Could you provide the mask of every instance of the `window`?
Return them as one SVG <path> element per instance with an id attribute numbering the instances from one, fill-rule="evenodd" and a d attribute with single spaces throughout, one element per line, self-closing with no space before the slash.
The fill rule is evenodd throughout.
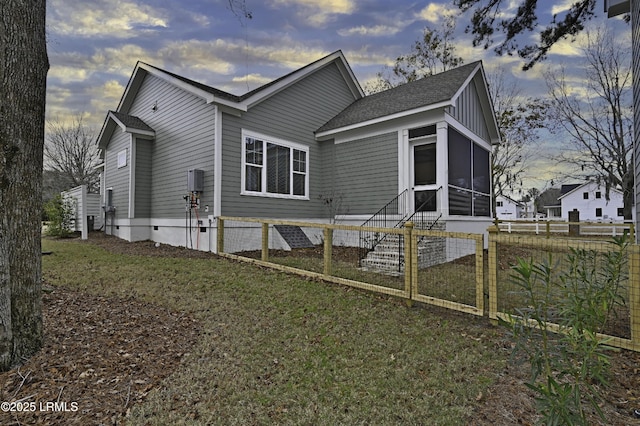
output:
<path id="1" fill-rule="evenodd" d="M 589 195 L 588 192 L 584 192 L 583 195 L 583 199 L 587 200 L 589 199 Z"/>
<path id="2" fill-rule="evenodd" d="M 595 198 L 597 199 L 601 199 L 601 192 L 599 191 L 598 190 L 595 194 Z"/>
<path id="3" fill-rule="evenodd" d="M 622 217 L 624 216 L 624 208 L 618 208 L 617 211 L 617 216 Z"/>
<path id="4" fill-rule="evenodd" d="M 409 129 L 408 133 L 409 139 L 413 139 L 436 134 L 436 126 L 434 125 L 430 125 L 423 127 L 419 128 Z"/>
<path id="5" fill-rule="evenodd" d="M 503 201 L 497 201 L 496 204 L 497 207 L 503 207 Z"/>
<path id="6" fill-rule="evenodd" d="M 491 216 L 490 190 L 491 184 L 490 172 L 489 151 L 474 143 L 469 139 L 450 127 L 448 133 L 448 144 L 449 170 L 448 174 L 449 184 L 449 212 L 453 215 L 478 216 Z"/>
<path id="7" fill-rule="evenodd" d="M 284 198 L 308 198 L 308 148 L 297 144 L 255 134 L 247 134 L 243 133 L 242 157 L 243 155 L 242 194 L 261 195 Z"/>
<path id="8" fill-rule="evenodd" d="M 595 213 L 596 217 L 602 217 L 602 208 L 596 208 L 596 212 Z"/>
<path id="9" fill-rule="evenodd" d="M 117 153 L 117 168 L 122 168 L 127 166 L 127 149 L 125 149 Z"/>

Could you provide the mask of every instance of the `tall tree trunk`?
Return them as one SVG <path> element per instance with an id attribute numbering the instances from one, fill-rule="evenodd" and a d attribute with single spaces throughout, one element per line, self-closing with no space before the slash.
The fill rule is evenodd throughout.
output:
<path id="1" fill-rule="evenodd" d="M 46 77 L 49 66 L 46 48 L 45 25 L 46 0 L 1 0 L 0 5 L 0 369 L 5 370 L 35 353 L 41 347 L 43 337 L 41 307 L 41 278 L 40 207 L 41 203 Z"/>

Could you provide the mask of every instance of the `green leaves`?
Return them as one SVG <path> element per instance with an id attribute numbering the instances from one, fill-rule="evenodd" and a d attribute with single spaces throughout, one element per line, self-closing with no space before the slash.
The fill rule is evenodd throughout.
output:
<path id="1" fill-rule="evenodd" d="M 537 393 L 537 399 L 545 424 L 587 424 L 585 402 L 603 419 L 603 414 L 598 404 L 600 399 L 599 388 L 593 384 L 606 384 L 610 357 L 604 352 L 610 348 L 598 334 L 604 331 L 607 322 L 615 313 L 615 308 L 625 302 L 619 291 L 626 279 L 626 249 L 630 240 L 625 236 L 613 238 L 611 250 L 604 253 L 573 247 L 562 262 L 553 262 L 551 253 L 545 261 L 535 262 L 518 258 L 509 281 L 519 289 L 524 298 L 524 307 L 518 308 L 508 321 L 501 321 L 502 325 L 509 329 L 516 342 L 514 353 L 522 356 L 531 364 L 531 378 L 527 386 Z"/>

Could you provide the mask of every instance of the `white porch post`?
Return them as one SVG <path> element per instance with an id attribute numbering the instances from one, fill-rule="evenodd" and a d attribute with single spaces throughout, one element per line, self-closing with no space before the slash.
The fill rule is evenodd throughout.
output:
<path id="1" fill-rule="evenodd" d="M 436 130 L 436 156 L 437 160 L 436 175 L 437 186 L 443 188 L 439 191 L 438 202 L 439 202 L 438 209 L 442 214 L 445 217 L 449 215 L 448 191 L 448 124 L 443 121 L 437 123 Z"/>

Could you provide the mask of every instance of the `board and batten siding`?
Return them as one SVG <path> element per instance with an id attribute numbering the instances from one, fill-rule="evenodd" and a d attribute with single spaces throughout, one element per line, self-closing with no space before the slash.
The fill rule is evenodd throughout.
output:
<path id="1" fill-rule="evenodd" d="M 136 197 L 149 198 L 148 215 L 153 218 L 184 218 L 188 170 L 193 169 L 203 169 L 205 189 L 201 196 L 201 206 L 213 205 L 215 119 L 216 107 L 207 103 L 202 99 L 154 76 L 147 74 L 128 113 L 141 119 L 155 131 L 155 139 L 151 141 L 149 149 L 142 149 L 138 154 L 139 163 L 145 170 L 135 176 L 142 181 L 136 187 Z M 144 155 L 151 155 L 151 163 L 145 163 L 140 157 Z M 147 177 L 142 176 L 146 171 Z"/>
<path id="2" fill-rule="evenodd" d="M 398 132 L 388 133 L 366 138 L 338 144 L 333 147 L 333 166 L 332 175 L 335 194 L 342 197 L 342 206 L 343 214 L 356 215 L 366 215 L 373 214 L 398 195 Z"/>
<path id="3" fill-rule="evenodd" d="M 131 134 L 120 131 L 118 127 L 114 132 L 112 137 L 108 145 L 105 155 L 105 177 L 106 175 L 105 189 L 112 188 L 112 202 L 116 209 L 115 213 L 115 217 L 119 219 L 128 217 L 129 203 L 129 176 L 131 164 L 130 142 Z M 126 166 L 118 168 L 118 154 L 126 149 Z"/>
<path id="4" fill-rule="evenodd" d="M 455 108 L 452 115 L 458 121 L 474 133 L 486 141 L 490 141 L 489 131 L 486 125 L 485 118 L 482 110 L 482 106 L 479 100 L 475 82 L 475 80 L 470 82 L 460 95 L 456 101 Z"/>
<path id="5" fill-rule="evenodd" d="M 322 184 L 320 143 L 315 140 L 314 132 L 330 119 L 355 100 L 336 65 L 332 63 L 308 76 L 258 104 L 240 117 L 224 114 L 222 121 L 223 153 L 222 214 L 230 216 L 247 216 L 289 218 L 319 218 L 327 215 L 319 197 L 324 190 Z M 309 200 L 290 199 L 245 195 L 241 195 L 242 140 L 241 133 L 243 129 L 282 140 L 308 146 L 309 150 L 308 166 L 309 192 Z"/>

